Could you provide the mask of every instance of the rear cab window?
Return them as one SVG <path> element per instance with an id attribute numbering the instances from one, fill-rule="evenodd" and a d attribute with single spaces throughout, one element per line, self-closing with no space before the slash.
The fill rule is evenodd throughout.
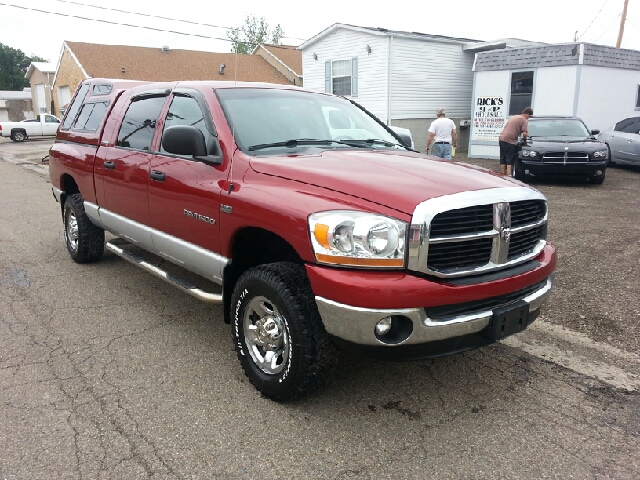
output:
<path id="1" fill-rule="evenodd" d="M 65 118 L 61 127 L 62 130 L 68 130 L 71 126 L 76 118 L 84 100 L 88 93 L 91 85 L 87 83 L 82 84 L 67 111 Z"/>

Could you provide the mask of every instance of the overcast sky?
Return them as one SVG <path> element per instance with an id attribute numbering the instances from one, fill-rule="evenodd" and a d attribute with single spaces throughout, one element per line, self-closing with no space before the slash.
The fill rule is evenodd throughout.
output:
<path id="1" fill-rule="evenodd" d="M 298 45 L 335 23 L 339 23 L 485 40 L 509 37 L 552 43 L 571 42 L 577 30 L 580 41 L 615 46 L 624 0 L 543 0 L 525 1 L 503 0 L 406 1 L 402 2 L 346 1 L 327 0 L 317 3 L 244 0 L 236 2 L 204 2 L 197 0 L 181 0 L 169 2 L 158 0 L 111 0 L 107 3 L 98 0 L 0 0 L 0 43 L 22 50 L 27 55 L 36 54 L 56 64 L 64 40 L 94 43 L 135 45 L 161 48 L 164 44 L 172 48 L 224 52 L 230 51 L 230 44 L 226 40 L 226 27 L 242 26 L 247 15 L 264 16 L 271 27 L 280 24 L 286 36 L 282 43 Z M 630 0 L 622 47 L 640 50 L 640 0 Z M 108 8 L 210 24 L 217 27 L 178 22 L 91 7 L 86 5 L 108 5 Z M 208 37 L 204 38 L 103 23 L 95 20 L 100 20 L 155 28 Z M 85 20 L 57 15 L 52 13 L 80 16 L 94 20 Z M 26 8 L 42 10 L 53 13 L 38 12 Z"/>

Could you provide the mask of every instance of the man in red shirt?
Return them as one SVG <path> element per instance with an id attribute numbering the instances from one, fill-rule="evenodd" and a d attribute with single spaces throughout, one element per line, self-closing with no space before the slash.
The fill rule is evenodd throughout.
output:
<path id="1" fill-rule="evenodd" d="M 525 142 L 528 135 L 528 120 L 533 114 L 532 108 L 528 107 L 523 110 L 522 115 L 515 115 L 508 120 L 503 129 L 499 137 L 500 155 L 500 162 L 501 174 L 511 176 L 514 162 L 516 158 L 516 146 L 519 136 L 522 135 Z"/>

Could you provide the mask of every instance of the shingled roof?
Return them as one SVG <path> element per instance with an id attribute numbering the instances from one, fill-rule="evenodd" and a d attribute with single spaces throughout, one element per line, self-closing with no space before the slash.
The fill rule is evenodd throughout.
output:
<path id="1" fill-rule="evenodd" d="M 298 76 L 302 76 L 303 72 L 302 53 L 296 46 L 283 45 L 261 44 L 261 46 L 282 62 L 286 66 L 290 69 Z"/>
<path id="2" fill-rule="evenodd" d="M 65 45 L 69 48 L 79 64 L 90 78 L 117 78 L 150 81 L 201 80 L 230 80 L 284 84 L 292 84 L 286 78 L 260 56 L 229 53 L 218 53 L 184 50 L 173 50 L 163 51 L 163 49 L 122 45 L 107 45 L 65 41 Z M 220 74 L 221 63 L 225 65 L 224 74 Z"/>

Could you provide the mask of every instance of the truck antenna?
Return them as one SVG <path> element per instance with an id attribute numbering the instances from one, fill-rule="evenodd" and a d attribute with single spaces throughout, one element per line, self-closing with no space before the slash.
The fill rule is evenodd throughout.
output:
<path id="1" fill-rule="evenodd" d="M 228 188 L 228 194 L 230 195 L 234 188 L 233 181 L 233 168 L 234 158 L 237 148 L 238 147 L 234 148 L 231 156 L 230 167 L 229 181 Z M 234 86 L 237 86 L 238 57 L 237 46 L 235 53 L 234 78 Z M 234 144 L 236 143 L 235 134 L 235 124 L 232 124 L 232 137 Z"/>

